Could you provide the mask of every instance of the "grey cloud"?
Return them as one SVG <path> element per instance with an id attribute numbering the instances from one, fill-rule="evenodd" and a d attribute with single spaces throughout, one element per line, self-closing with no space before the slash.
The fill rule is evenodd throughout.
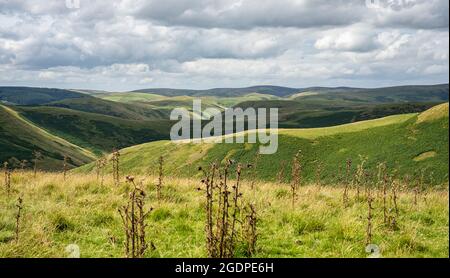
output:
<path id="1" fill-rule="evenodd" d="M 176 60 L 180 62 L 202 58 L 222 58 L 251 59 L 275 56 L 288 49 L 295 38 L 291 35 L 281 35 L 278 30 L 251 30 L 242 32 L 230 30 L 206 29 L 192 29 L 184 27 L 170 27 L 154 26 L 148 23 L 129 18 L 111 21 L 98 21 L 93 29 L 90 25 L 76 24 L 64 17 L 56 17 L 54 21 L 49 23 L 42 19 L 32 19 L 13 28 L 13 33 L 20 34 L 16 37 L 9 36 L 2 38 L 17 46 L 9 51 L 15 54 L 14 63 L 19 66 L 37 69 L 61 66 L 76 66 L 86 68 L 109 65 L 116 63 L 141 63 L 154 64 L 161 63 L 165 60 Z"/>
<path id="2" fill-rule="evenodd" d="M 384 27 L 401 26 L 406 28 L 423 29 L 448 28 L 449 24 L 448 9 L 448 0 L 380 0 L 379 9 L 368 7 L 365 0 L 287 0 L 282 2 L 278 1 L 258 0 L 233 1 L 219 0 L 175 0 L 163 1 L 151 0 L 149 1 L 140 1 L 135 11 L 138 17 L 156 21 L 169 26 L 178 25 L 205 28 L 215 28 L 248 29 L 258 27 L 286 27 L 305 28 L 331 26 L 342 26 L 360 22 L 371 22 L 375 25 Z"/>
<path id="3" fill-rule="evenodd" d="M 179 25 L 206 28 L 215 28 L 248 29 L 258 27 L 287 27 L 306 28 L 322 26 L 339 26 L 353 23 L 362 19 L 364 6 L 361 1 L 352 1 L 338 0 L 334 1 L 322 0 L 306 0 L 302 1 L 294 0 L 283 1 L 282 3 L 278 1 L 258 0 L 235 1 L 217 0 L 185 0 L 179 1 L 175 0 L 163 1 L 150 0 L 141 2 L 141 7 L 135 12 L 138 17 L 157 21 L 167 25 Z"/>
<path id="4" fill-rule="evenodd" d="M 39 0 L 28 0 L 24 1 L 20 0 L 0 0 L 0 13 L 23 13 L 32 15 L 53 14 L 63 14 L 71 12 L 67 9 L 65 0 L 60 1 L 56 0 L 43 1 Z"/>
<path id="5" fill-rule="evenodd" d="M 375 10 L 374 16 L 371 20 L 377 25 L 383 27 L 398 27 L 418 29 L 440 29 L 449 27 L 449 1 L 445 0 L 408 0 L 398 1 L 380 0 L 384 8 L 379 10 Z"/>

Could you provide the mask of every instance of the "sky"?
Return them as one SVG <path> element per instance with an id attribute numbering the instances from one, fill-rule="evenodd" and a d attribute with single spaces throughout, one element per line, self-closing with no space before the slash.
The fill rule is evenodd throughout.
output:
<path id="1" fill-rule="evenodd" d="M 255 85 L 275 85 L 299 88 L 314 86 L 330 86 L 377 87 L 403 85 L 449 83 L 449 0 L 170 0 L 0 0 L 0 85 L 49 87 L 122 91 L 146 88 L 179 88 L 202 89 L 222 87 L 245 87 Z"/>

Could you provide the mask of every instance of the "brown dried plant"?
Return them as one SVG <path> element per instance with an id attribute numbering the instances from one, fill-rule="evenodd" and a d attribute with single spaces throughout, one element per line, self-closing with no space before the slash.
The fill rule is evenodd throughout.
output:
<path id="1" fill-rule="evenodd" d="M 112 163 L 113 179 L 116 186 L 120 185 L 120 153 L 118 150 L 114 150 L 112 154 L 112 158 L 111 159 Z"/>
<path id="2" fill-rule="evenodd" d="M 34 167 L 33 165 L 34 177 L 36 178 L 38 167 L 38 163 L 41 159 L 42 161 L 43 156 L 41 152 L 39 151 L 33 151 L 33 161 Z"/>
<path id="3" fill-rule="evenodd" d="M 22 172 L 23 172 L 26 167 L 27 167 L 28 163 L 28 161 L 26 160 L 21 160 L 20 163 L 20 165 L 19 165 Z"/>
<path id="4" fill-rule="evenodd" d="M 280 169 L 277 175 L 277 182 L 280 184 L 285 182 L 285 178 L 286 164 L 287 164 L 285 160 L 281 161 L 280 165 Z"/>
<path id="5" fill-rule="evenodd" d="M 164 160 L 163 156 L 160 156 L 158 162 L 158 181 L 156 186 L 157 194 L 157 198 L 159 202 L 161 199 L 161 194 L 163 183 L 163 179 L 164 175 L 163 168 Z"/>
<path id="6" fill-rule="evenodd" d="M 4 178 L 4 182 L 6 191 L 8 196 L 11 190 L 11 169 L 9 168 L 9 164 L 8 162 L 4 162 L 3 164 Z"/>
<path id="7" fill-rule="evenodd" d="M 20 222 L 22 215 L 21 213 L 23 208 L 23 200 L 20 196 L 17 200 L 17 205 L 16 203 L 17 211 L 15 218 L 16 219 L 15 232 L 15 241 L 18 242 L 19 240 L 20 226 Z"/>
<path id="8" fill-rule="evenodd" d="M 366 181 L 367 173 L 365 169 L 365 165 L 368 159 L 360 155 L 360 162 L 357 166 L 356 172 L 354 178 L 354 185 L 356 188 L 356 197 L 359 201 L 360 197 L 360 195 L 361 187 L 365 187 L 366 185 Z"/>
<path id="9" fill-rule="evenodd" d="M 369 186 L 368 189 L 366 191 L 367 196 L 366 196 L 368 207 L 368 215 L 367 220 L 368 220 L 367 224 L 366 235 L 366 246 L 370 244 L 372 244 L 373 230 L 373 222 L 372 224 L 373 218 L 373 203 L 374 199 L 372 195 L 372 190 Z"/>
<path id="10" fill-rule="evenodd" d="M 292 206 L 292 208 L 295 208 L 295 203 L 297 199 L 297 193 L 298 189 L 301 185 L 302 179 L 302 163 L 301 165 L 302 154 L 301 150 L 299 150 L 293 159 L 292 174 L 292 179 L 290 184 L 291 188 Z"/>
<path id="11" fill-rule="evenodd" d="M 231 169 L 235 162 L 228 159 L 222 169 L 214 162 L 209 169 L 205 170 L 201 167 L 199 169 L 203 174 L 202 184 L 205 188 L 198 188 L 199 191 L 205 192 L 206 202 L 206 222 L 205 229 L 207 242 L 206 243 L 209 258 L 230 258 L 234 257 L 237 243 L 240 239 L 240 231 L 242 231 L 242 197 L 241 189 L 242 165 L 237 163 L 235 174 L 236 172 L 235 181 L 230 188 L 230 175 Z"/>
<path id="12" fill-rule="evenodd" d="M 105 157 L 100 157 L 96 162 L 96 176 L 98 181 L 100 178 L 100 184 L 103 185 L 104 181 L 104 168 L 106 167 L 107 163 L 107 158 Z"/>
<path id="13" fill-rule="evenodd" d="M 243 235 L 244 236 L 244 240 L 246 244 L 246 251 L 248 256 L 251 257 L 256 253 L 256 246 L 258 237 L 257 228 L 257 216 L 256 209 L 254 204 L 249 204 L 246 208 L 246 212 L 245 219 Z"/>
<path id="14" fill-rule="evenodd" d="M 253 164 L 249 165 L 252 170 L 251 172 L 250 181 L 250 188 L 253 190 L 255 187 L 255 183 L 256 183 L 259 163 L 260 157 L 261 156 L 259 152 L 258 152 L 254 160 Z"/>
<path id="15" fill-rule="evenodd" d="M 346 164 L 345 181 L 344 180 L 345 186 L 344 184 L 343 202 L 344 206 L 347 207 L 349 203 L 349 188 L 351 181 L 351 173 L 352 161 L 351 159 L 347 159 Z"/>
<path id="16" fill-rule="evenodd" d="M 66 177 L 68 169 L 68 164 L 70 160 L 70 158 L 66 155 L 64 155 L 63 160 L 63 179 L 65 182 L 66 178 Z"/>
<path id="17" fill-rule="evenodd" d="M 129 194 L 127 205 L 126 205 L 119 209 L 119 213 L 122 219 L 125 235 L 125 254 L 127 258 L 143 258 L 149 245 L 146 240 L 146 234 L 145 230 L 147 226 L 146 221 L 147 216 L 152 210 L 145 211 L 145 199 L 146 195 L 141 185 L 137 186 L 132 176 L 127 176 L 127 182 L 132 184 L 133 188 Z"/>

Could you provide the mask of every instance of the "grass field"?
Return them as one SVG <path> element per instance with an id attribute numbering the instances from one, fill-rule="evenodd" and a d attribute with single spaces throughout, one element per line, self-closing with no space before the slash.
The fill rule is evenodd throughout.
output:
<path id="1" fill-rule="evenodd" d="M 0 257 L 68 257 L 65 248 L 70 244 L 78 244 L 82 257 L 124 257 L 123 243 L 124 239 L 121 222 L 117 209 L 126 202 L 126 196 L 131 185 L 124 183 L 117 187 L 107 177 L 103 186 L 94 175 L 82 175 L 72 174 L 65 182 L 60 174 L 39 173 L 35 180 L 31 173 L 17 173 L 13 175 L 13 192 L 9 195 L 2 192 L 0 199 L 2 210 L 0 217 Z M 350 204 L 345 208 L 342 203 L 342 186 L 317 188 L 314 183 L 300 188 L 295 210 L 290 205 L 289 185 L 285 184 L 259 183 L 253 191 L 246 183 L 242 187 L 245 201 L 256 203 L 258 217 L 258 240 L 256 257 L 366 257 L 365 244 L 367 217 L 367 205 L 363 198 L 356 199 L 354 190 L 350 191 Z M 146 202 L 155 209 L 148 218 L 147 238 L 156 248 L 146 252 L 145 257 L 206 257 L 204 228 L 205 222 L 203 194 L 195 189 L 201 185 L 197 179 L 168 179 L 164 184 L 162 202 L 156 202 L 155 187 L 156 177 L 142 176 L 137 179 L 142 180 L 147 192 Z M 414 194 L 408 191 L 399 192 L 399 210 L 398 227 L 393 229 L 383 224 L 380 192 L 375 194 L 373 229 L 373 243 L 379 246 L 382 257 L 449 257 L 449 228 L 448 191 L 428 190 L 420 195 L 417 207 L 413 204 Z M 23 209 L 18 243 L 14 240 L 16 201 L 18 195 L 23 197 Z M 244 257 L 244 252 L 238 248 L 237 257 Z"/>

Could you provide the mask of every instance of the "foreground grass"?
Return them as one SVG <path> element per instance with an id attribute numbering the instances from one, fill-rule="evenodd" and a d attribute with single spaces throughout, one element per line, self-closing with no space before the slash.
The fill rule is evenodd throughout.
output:
<path id="1" fill-rule="evenodd" d="M 125 204 L 129 185 L 114 186 L 112 180 L 106 178 L 103 186 L 94 175 L 71 174 L 65 182 L 61 174 L 39 173 L 35 180 L 32 173 L 14 173 L 12 182 L 13 190 L 9 195 L 1 187 L 0 204 L 0 257 L 68 257 L 65 249 L 70 244 L 78 244 L 82 257 L 124 257 L 123 247 L 124 235 L 120 218 L 117 209 Z M 367 204 L 363 198 L 356 200 L 354 191 L 350 191 L 350 204 L 346 209 L 342 203 L 342 187 L 320 188 L 314 185 L 301 187 L 295 209 L 291 207 L 289 186 L 285 184 L 257 184 L 255 191 L 244 184 L 244 199 L 256 204 L 259 219 L 258 226 L 259 236 L 256 257 L 366 257 L 365 244 L 367 217 Z M 204 194 L 196 190 L 200 184 L 197 180 L 167 178 L 163 190 L 163 201 L 157 202 L 154 186 L 156 177 L 136 177 L 136 181 L 142 181 L 147 192 L 147 204 L 155 209 L 148 218 L 147 239 L 155 248 L 147 250 L 146 257 L 206 257 L 204 227 Z M 417 207 L 413 205 L 414 193 L 402 191 L 399 197 L 400 216 L 397 230 L 383 225 L 381 193 L 375 192 L 373 243 L 379 246 L 383 257 L 449 257 L 449 224 L 448 190 L 421 193 Z M 16 199 L 22 195 L 24 202 L 23 216 L 20 221 L 19 242 L 14 241 Z M 238 256 L 243 256 L 243 252 L 238 249 Z"/>

